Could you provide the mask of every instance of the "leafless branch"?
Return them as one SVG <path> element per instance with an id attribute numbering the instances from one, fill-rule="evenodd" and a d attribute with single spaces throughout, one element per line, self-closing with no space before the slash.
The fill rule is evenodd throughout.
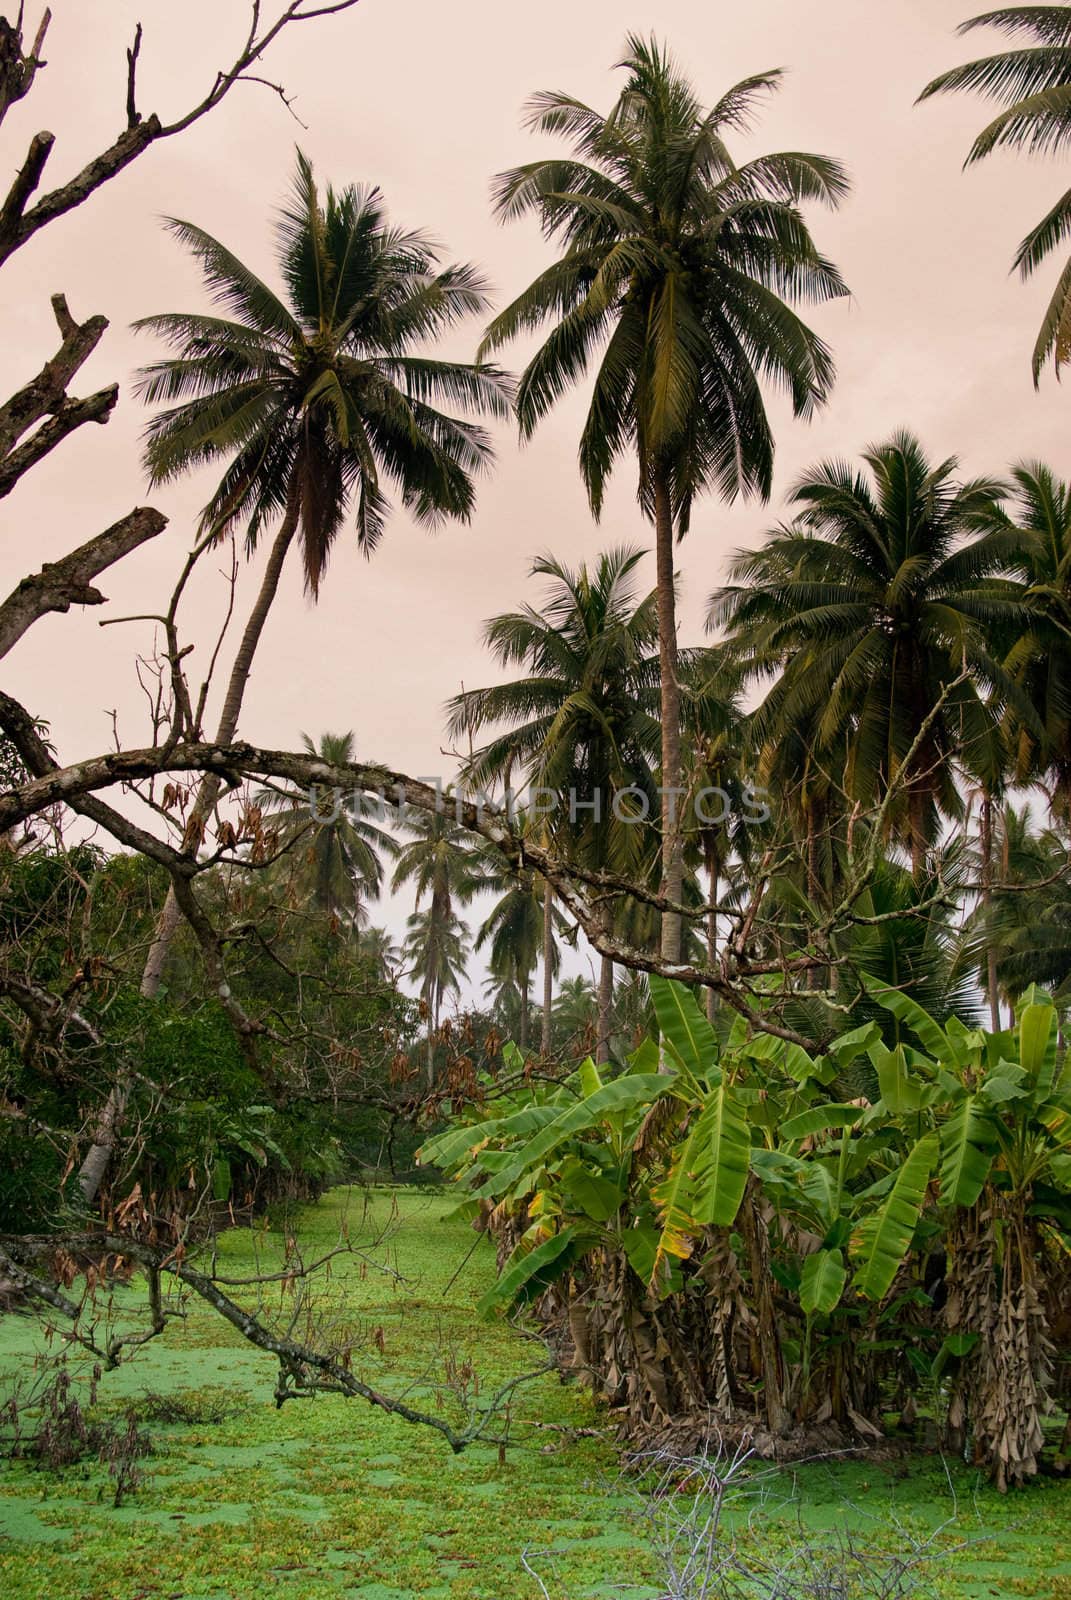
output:
<path id="1" fill-rule="evenodd" d="M 74 430 L 89 421 L 106 423 L 118 399 L 118 386 L 112 385 L 80 400 L 67 396 L 69 383 L 95 349 L 108 325 L 104 317 L 96 315 L 80 326 L 71 316 L 64 295 L 53 295 L 52 306 L 63 342 L 60 349 L 33 378 L 0 407 L 0 498 L 10 493 L 22 476 Z M 42 425 L 26 439 L 24 435 L 37 423 Z"/>
<path id="2" fill-rule="evenodd" d="M 127 51 L 125 127 L 112 144 L 92 158 L 75 176 L 58 188 L 42 195 L 32 207 L 26 208 L 39 185 L 55 140 L 50 133 L 38 133 L 31 143 L 28 154 L 0 210 L 0 266 L 43 227 L 84 203 L 93 193 L 124 170 L 158 140 L 176 136 L 216 108 L 238 81 L 253 81 L 271 88 L 292 111 L 285 89 L 252 71 L 277 39 L 290 25 L 351 10 L 359 0 L 338 0 L 334 3 L 306 8 L 300 0 L 291 0 L 270 24 L 263 23 L 261 0 L 252 0 L 250 26 L 240 50 L 229 67 L 218 70 L 206 94 L 188 110 L 167 123 L 156 112 L 144 117 L 136 109 L 136 71 L 142 44 L 142 29 L 139 23 L 132 46 Z M 23 58 L 20 38 L 15 39 L 13 61 L 18 57 L 18 69 L 12 68 L 11 83 L 19 85 L 16 99 L 26 93 L 40 64 L 35 53 Z M 7 106 L 4 99 L 6 78 L 0 75 L 0 117 Z M 0 71 L 2 75 L 4 42 L 0 38 Z"/>
<path id="3" fill-rule="evenodd" d="M 0 659 L 4 656 L 39 618 L 50 612 L 67 612 L 72 605 L 100 605 L 106 598 L 92 585 L 91 580 L 149 540 L 158 536 L 167 525 L 167 518 L 151 508 L 143 507 L 134 510 L 110 528 L 54 563 L 46 564 L 41 571 L 22 580 L 7 598 L 0 603 Z"/>

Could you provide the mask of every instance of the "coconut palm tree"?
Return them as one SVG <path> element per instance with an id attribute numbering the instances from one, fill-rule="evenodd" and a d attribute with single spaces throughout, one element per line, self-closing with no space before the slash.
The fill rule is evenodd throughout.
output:
<path id="1" fill-rule="evenodd" d="M 495 206 L 504 221 L 535 213 L 546 237 L 561 245 L 560 257 L 490 324 L 482 349 L 490 351 L 550 323 L 550 332 L 520 379 L 516 407 L 522 436 L 528 437 L 560 396 L 598 362 L 580 449 L 580 465 L 593 513 L 599 515 L 612 465 L 627 450 L 638 458 L 640 505 L 655 527 L 661 673 L 663 890 L 679 902 L 683 870 L 681 834 L 675 801 L 681 778 L 680 696 L 674 582 L 674 540 L 688 532 L 694 499 L 712 489 L 728 500 L 742 493 L 769 494 L 774 445 L 761 387 L 765 379 L 787 389 L 796 415 L 808 414 L 827 397 L 834 371 L 826 345 L 791 311 L 788 301 L 822 302 L 847 292 L 837 270 L 818 253 L 797 204 L 813 198 L 835 206 L 848 187 L 840 165 L 822 156 L 792 153 L 764 156 L 736 165 L 724 140 L 747 127 L 758 98 L 778 85 L 778 71 L 745 79 L 708 110 L 659 42 L 630 35 L 622 68 L 627 76 L 621 94 L 605 116 L 561 92 L 540 92 L 529 103 L 525 121 L 532 130 L 569 138 L 572 153 L 519 166 L 496 179 Z M 679 958 L 680 917 L 666 913 L 662 925 L 663 955 Z"/>
<path id="2" fill-rule="evenodd" d="M 598 999 L 595 986 L 583 976 L 562 979 L 553 1001 L 552 1022 L 559 1049 L 582 1058 L 593 1049 L 597 1038 L 598 1014 Z"/>
<path id="3" fill-rule="evenodd" d="M 469 945 L 468 931 L 461 919 L 452 913 L 445 913 L 433 903 L 423 910 L 416 910 L 407 920 L 407 935 L 403 949 L 409 977 L 420 980 L 420 996 L 425 1008 L 427 1026 L 426 1071 L 428 1087 L 433 1088 L 435 1079 L 435 1048 L 439 1032 L 442 1002 L 447 993 L 458 993 L 465 968 Z"/>
<path id="4" fill-rule="evenodd" d="M 682 723 L 685 735 L 686 814 L 686 865 L 702 867 L 706 875 L 708 899 L 705 958 L 708 967 L 715 967 L 718 950 L 718 901 L 720 880 L 729 855 L 734 848 L 745 858 L 748 853 L 747 802 L 750 753 L 747 718 L 740 700 L 741 674 L 738 662 L 723 650 L 698 651 L 683 678 Z M 717 1002 L 716 992 L 708 987 L 706 1001 L 708 1019 L 713 1023 Z"/>
<path id="5" fill-rule="evenodd" d="M 468 758 L 465 776 L 478 784 L 489 784 L 518 769 L 554 803 L 550 814 L 529 821 L 588 867 L 629 872 L 641 863 L 648 832 L 641 820 L 655 811 L 653 768 L 659 746 L 656 596 L 637 597 L 634 576 L 645 551 L 624 545 L 601 554 L 592 571 L 584 563 L 574 571 L 548 555 L 534 562 L 531 575 L 550 579 L 543 604 L 496 617 L 486 624 L 484 637 L 500 666 L 526 666 L 527 675 L 483 689 L 463 691 L 448 703 L 451 736 L 473 738 L 496 725 L 502 729 Z M 604 956 L 600 984 L 602 1002 L 598 1057 L 607 1059 L 613 961 Z M 544 972 L 553 964 L 553 921 L 545 906 Z M 544 1042 L 549 1040 L 549 995 L 544 995 Z M 606 927 L 612 925 L 613 905 L 606 901 Z M 625 801 L 613 798 L 628 789 Z"/>
<path id="6" fill-rule="evenodd" d="M 470 902 L 485 882 L 471 839 L 450 814 L 448 793 L 436 812 L 403 810 L 399 825 L 411 838 L 400 848 L 391 883 L 395 891 L 410 881 L 415 887 L 416 911 L 409 917 L 405 953 L 410 975 L 421 979 L 421 995 L 427 1011 L 427 1072 L 429 1088 L 434 1080 L 434 1053 L 442 1000 L 446 992 L 458 990 L 468 946 L 468 934 L 455 909 Z"/>
<path id="7" fill-rule="evenodd" d="M 277 260 L 282 293 L 268 285 L 223 244 L 190 222 L 171 220 L 169 230 L 195 256 L 220 314 L 170 313 L 145 318 L 136 326 L 159 337 L 175 354 L 144 369 L 138 390 L 149 404 L 165 403 L 147 428 L 146 462 L 153 484 L 168 482 L 204 465 L 223 463 L 223 473 L 202 514 L 199 530 L 208 541 L 239 529 L 251 554 L 269 528 L 275 529 L 258 593 L 237 651 L 221 708 L 215 742 L 232 741 L 256 650 L 293 540 L 300 535 L 307 591 L 316 598 L 330 553 L 347 517 L 352 515 L 358 548 L 370 556 L 385 529 L 392 488 L 409 514 L 430 527 L 445 518 L 468 520 L 474 504 L 474 478 L 492 459 L 488 433 L 473 419 L 482 412 L 501 416 L 508 408 L 508 385 L 495 368 L 432 358 L 426 346 L 487 303 L 486 282 L 472 265 L 443 265 L 429 237 L 392 226 L 379 189 L 352 186 L 319 194 L 310 163 L 299 151 L 293 193 L 277 221 Z M 145 969 L 143 993 L 156 993 L 179 912 L 169 895 Z M 219 791 L 218 778 L 205 778 L 187 826 L 187 840 L 195 847 Z"/>
<path id="8" fill-rule="evenodd" d="M 1024 41 L 1024 47 L 983 57 L 941 74 L 924 89 L 920 100 L 945 92 L 974 89 L 1003 108 L 974 141 L 965 164 L 971 165 L 1001 148 L 1024 149 L 1033 154 L 1055 154 L 1071 144 L 1071 5 L 1033 5 L 998 9 L 970 19 L 959 27 L 960 34 L 987 26 Z M 1061 273 L 1041 325 L 1031 360 L 1035 386 L 1039 383 L 1041 370 L 1051 355 L 1056 371 L 1071 358 L 1071 264 L 1068 260 Z M 1019 244 L 1014 263 L 1025 280 L 1063 243 L 1071 229 L 1071 193 L 1069 189 Z"/>
<path id="9" fill-rule="evenodd" d="M 1029 806 L 1006 803 L 998 810 L 993 829 L 994 885 L 987 900 L 980 901 L 965 926 L 959 964 L 982 970 L 992 954 L 999 990 L 1013 1019 L 1015 1002 L 1033 984 L 1051 988 L 1062 1007 L 1071 999 L 1071 886 L 1068 882 L 1069 851 L 1067 837 L 1056 827 L 1037 827 Z"/>
<path id="10" fill-rule="evenodd" d="M 361 930 L 359 941 L 360 950 L 387 981 L 393 984 L 403 957 L 388 929 L 371 925 Z"/>
<path id="11" fill-rule="evenodd" d="M 994 504 L 988 512 L 987 525 L 1006 536 L 1009 546 L 1008 569 L 1024 585 L 1022 627 L 1004 662 L 1032 710 L 1032 720 L 1013 719 L 1008 730 L 1012 751 L 1012 772 L 1018 782 L 1045 781 L 1051 785 L 1053 808 L 1066 820 L 1071 814 L 1071 487 L 1040 462 L 1022 462 L 1012 469 L 1012 497 L 1009 505 Z"/>
<path id="12" fill-rule="evenodd" d="M 277 824 L 279 849 L 292 851 L 298 862 L 297 881 L 315 905 L 330 919 L 341 919 L 358 928 L 367 922 L 366 901 L 379 898 L 383 877 L 381 854 L 396 856 L 398 847 L 392 836 L 357 813 L 347 811 L 338 792 L 317 785 L 307 790 L 271 788 L 259 790 L 256 800 L 264 812 L 283 813 Z M 302 749 L 336 767 L 353 761 L 353 731 L 342 734 L 322 734 L 318 744 L 306 733 L 301 734 Z"/>
<path id="13" fill-rule="evenodd" d="M 847 737 L 848 755 L 842 790 L 848 800 L 873 806 L 896 784 L 887 815 L 893 831 L 910 849 L 915 877 L 920 880 L 939 814 L 958 816 L 963 810 L 954 767 L 992 742 L 994 726 L 1008 700 L 1023 704 L 1002 665 L 1003 647 L 1021 618 L 1021 587 L 1004 577 L 1015 545 L 1015 530 L 991 526 L 992 503 L 1006 492 L 997 480 L 956 481 L 954 458 L 931 467 L 915 437 L 901 433 L 864 453 L 869 478 L 842 463 L 826 462 L 804 476 L 790 494 L 799 514 L 792 526 L 776 529 L 758 551 L 738 553 L 731 566 L 732 583 L 713 596 L 711 621 L 728 625 L 727 646 L 757 673 L 783 669 L 755 716 L 757 737 L 775 744 L 794 730 L 814 726 L 818 765 Z M 903 765 L 920 737 L 909 771 Z"/>
<path id="14" fill-rule="evenodd" d="M 517 1043 L 523 1053 L 528 1049 L 531 976 L 540 955 L 543 933 L 543 889 L 534 872 L 501 874 L 495 885 L 501 892 L 491 911 L 478 930 L 475 942 L 477 951 L 489 946 L 489 970 L 493 980 L 514 984 L 519 1000 L 519 1026 Z"/>

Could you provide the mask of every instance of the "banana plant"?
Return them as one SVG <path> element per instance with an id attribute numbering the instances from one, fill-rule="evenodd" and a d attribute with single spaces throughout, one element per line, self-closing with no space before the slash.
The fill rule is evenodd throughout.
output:
<path id="1" fill-rule="evenodd" d="M 895 1110 L 904 1110 L 926 1119 L 939 1138 L 939 1188 L 942 1205 L 966 1209 L 975 1206 L 989 1182 L 1011 1196 L 1027 1196 L 1039 1207 L 1049 1202 L 1055 1218 L 1066 1226 L 1071 1185 L 1071 1068 L 1058 1057 L 1059 1016 L 1050 996 L 1034 986 L 1020 1000 L 1015 1028 L 994 1033 L 970 1028 L 954 1017 L 943 1027 L 907 995 L 866 978 L 869 992 L 917 1037 L 923 1049 L 888 1052 L 878 1043 L 872 1046 L 872 1059 Z"/>
<path id="2" fill-rule="evenodd" d="M 676 1074 L 658 1071 L 657 1048 L 649 1041 L 630 1057 L 627 1072 L 607 1082 L 590 1057 L 559 1086 L 528 1088 L 498 1104 L 494 1115 L 451 1129 L 424 1145 L 419 1153 L 420 1163 L 439 1165 L 458 1182 L 473 1215 L 481 1205 L 498 1207 L 500 1215 L 524 1214 L 529 1221 L 496 1284 L 480 1304 L 484 1313 L 520 1304 L 540 1294 L 591 1251 L 608 1245 L 634 1252 L 641 1236 L 633 1226 L 624 1240 L 633 1143 L 652 1105 L 674 1093 Z"/>

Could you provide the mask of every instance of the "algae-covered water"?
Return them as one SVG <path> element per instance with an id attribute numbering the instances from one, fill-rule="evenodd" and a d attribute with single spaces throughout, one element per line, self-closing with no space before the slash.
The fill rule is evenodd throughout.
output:
<path id="1" fill-rule="evenodd" d="M 555 1600 L 663 1594 L 642 1498 L 620 1472 L 610 1426 L 582 1390 L 548 1373 L 517 1390 L 510 1404 L 510 1448 L 478 1444 L 456 1457 L 439 1436 L 335 1395 L 273 1404 L 274 1366 L 206 1307 L 193 1300 L 159 1338 L 102 1381 L 97 1406 L 106 1415 L 141 1406 L 153 1444 L 139 1487 L 117 1510 L 106 1467 L 82 1464 L 57 1475 L 20 1461 L 0 1462 L 0 1591 L 7 1600 L 216 1600 L 440 1597 L 444 1600 L 522 1600 L 542 1594 L 528 1561 Z M 356 1345 L 353 1368 L 368 1381 L 424 1410 L 453 1415 L 544 1360 L 541 1345 L 508 1327 L 478 1320 L 474 1306 L 494 1275 L 493 1251 L 450 1215 L 450 1198 L 430 1190 L 339 1189 L 296 1219 L 303 1252 L 311 1260 L 347 1233 L 353 1252 L 336 1257 L 315 1291 L 315 1315 Z M 1071 1600 L 1071 1485 L 1046 1480 L 1003 1500 L 963 1469 L 947 1477 L 942 1463 L 926 1456 L 908 1464 L 817 1463 L 763 1480 L 763 1508 L 735 1519 L 739 1538 L 769 1549 L 808 1529 L 846 1528 L 886 1549 L 951 1522 L 940 1538 L 947 1555 L 920 1579 L 919 1591 L 966 1600 L 992 1596 Z M 0 1318 L 0 1401 L 55 1349 L 28 1317 Z M 263 1224 L 221 1237 L 218 1270 L 235 1279 L 280 1265 L 283 1234 Z M 262 1293 L 264 1317 L 290 1316 L 291 1291 L 276 1284 L 259 1291 L 234 1287 L 236 1299 Z M 163 1423 L 146 1394 L 181 1400 L 191 1420 Z M 118 1315 L 129 1320 L 141 1295 L 136 1286 L 119 1297 Z M 89 1362 L 79 1362 L 78 1390 L 88 1392 Z M 599 1430 L 578 1438 L 570 1428 Z"/>

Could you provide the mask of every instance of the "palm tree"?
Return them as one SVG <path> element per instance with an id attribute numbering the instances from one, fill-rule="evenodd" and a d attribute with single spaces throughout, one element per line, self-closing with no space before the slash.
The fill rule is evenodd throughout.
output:
<path id="1" fill-rule="evenodd" d="M 370 556 L 384 531 L 392 486 L 409 514 L 429 527 L 444 518 L 468 520 L 474 503 L 474 478 L 491 460 L 490 438 L 472 417 L 508 411 L 508 387 L 497 369 L 430 358 L 423 347 L 487 304 L 485 281 L 471 265 L 444 265 L 428 236 L 391 226 L 379 189 L 354 187 L 319 194 L 309 162 L 299 151 L 293 195 L 277 219 L 277 261 L 284 290 L 280 295 L 214 237 L 190 222 L 171 220 L 168 228 L 195 256 L 220 315 L 173 313 L 148 317 L 136 325 L 160 337 L 176 354 L 145 368 L 138 390 L 148 403 L 166 402 L 147 429 L 146 461 L 153 484 L 167 482 L 205 464 L 224 462 L 224 472 L 201 516 L 200 531 L 207 542 L 239 528 L 251 554 L 267 528 L 277 524 L 258 594 L 233 663 L 219 718 L 216 743 L 231 742 L 252 663 L 292 540 L 300 534 L 307 589 L 315 599 L 334 543 L 349 513 L 353 515 L 358 547 Z M 179 914 L 170 894 L 144 972 L 143 993 L 156 993 Z M 188 843 L 195 848 L 219 791 L 218 778 L 204 779 L 186 829 Z M 460 409 L 461 417 L 439 409 L 441 403 Z"/>
<path id="2" fill-rule="evenodd" d="M 359 940 L 361 952 L 372 962 L 376 970 L 389 982 L 393 984 L 402 959 L 401 953 L 388 930 L 381 927 L 371 926 L 361 929 Z"/>
<path id="3" fill-rule="evenodd" d="M 420 994 L 427 1016 L 427 1042 L 426 1069 L 428 1088 L 433 1088 L 435 1077 L 435 1047 L 439 1033 L 442 1001 L 448 992 L 458 993 L 465 968 L 469 939 L 465 924 L 454 914 L 441 912 L 433 904 L 410 915 L 407 922 L 408 931 L 403 950 L 409 977 L 420 980 Z"/>
<path id="4" fill-rule="evenodd" d="M 397 846 L 393 837 L 358 814 L 345 811 L 338 791 L 313 786 L 310 790 L 262 789 L 256 798 L 263 811 L 284 813 L 277 827 L 279 849 L 294 851 L 298 858 L 297 880 L 317 907 L 331 920 L 340 918 L 356 928 L 367 922 L 366 900 L 379 898 L 384 871 L 379 854 L 397 855 Z M 306 732 L 300 736 L 304 751 L 336 767 L 353 761 L 353 731 L 344 734 L 322 734 L 318 746 Z"/>
<path id="5" fill-rule="evenodd" d="M 993 505 L 988 520 L 992 529 L 1004 532 L 1010 544 L 1009 570 L 1024 584 L 1022 630 L 1003 663 L 1032 710 L 1032 719 L 1012 721 L 1013 773 L 1018 781 L 1050 780 L 1054 809 L 1066 819 L 1071 815 L 1071 487 L 1040 462 L 1024 462 L 1012 468 L 1013 494 L 1010 506 Z"/>
<path id="6" fill-rule="evenodd" d="M 517 1043 L 522 1052 L 527 1051 L 531 976 L 539 957 L 543 939 L 543 916 L 544 898 L 542 881 L 532 872 L 513 872 L 506 867 L 487 882 L 499 892 L 499 898 L 478 931 L 475 944 L 477 950 L 489 945 L 489 970 L 492 977 L 500 982 L 511 982 L 518 993 L 520 1023 Z"/>
<path id="7" fill-rule="evenodd" d="M 708 968 L 715 968 L 718 949 L 718 900 L 720 879 L 731 849 L 747 854 L 745 807 L 747 796 L 747 719 L 740 701 L 741 675 L 738 663 L 723 650 L 697 652 L 684 680 L 683 725 L 686 736 L 686 861 L 702 866 L 707 878 L 708 900 L 705 958 Z M 708 1020 L 713 1023 L 717 1004 L 716 992 L 708 987 L 706 1003 Z"/>
<path id="8" fill-rule="evenodd" d="M 835 206 L 848 188 L 840 165 L 815 154 L 773 154 L 736 165 L 723 141 L 747 126 L 757 98 L 777 85 L 780 73 L 768 72 L 736 84 L 708 111 L 662 46 L 630 35 L 622 67 L 627 76 L 622 93 L 606 116 L 559 92 L 538 93 L 529 103 L 526 124 L 536 132 L 565 135 L 573 144 L 570 157 L 536 160 L 496 179 L 496 211 L 505 220 L 535 212 L 547 238 L 560 242 L 562 255 L 489 325 L 484 351 L 552 322 L 550 334 L 523 373 L 516 398 L 521 433 L 525 438 L 598 354 L 598 367 L 580 447 L 580 466 L 593 512 L 598 518 L 613 463 L 629 449 L 639 461 L 639 504 L 655 526 L 661 680 L 663 891 L 673 901 L 681 898 L 683 863 L 676 795 L 681 779 L 681 727 L 674 582 L 674 540 L 688 532 L 694 499 L 711 488 L 726 498 L 770 490 L 774 444 L 762 392 L 763 379 L 786 388 L 797 416 L 808 414 L 827 397 L 834 371 L 826 345 L 789 309 L 788 300 L 824 301 L 847 292 L 838 272 L 816 250 L 797 203 L 814 198 Z M 662 920 L 663 955 L 679 958 L 680 917 L 668 913 Z"/>
<path id="9" fill-rule="evenodd" d="M 1034 5 L 999 9 L 968 20 L 958 28 L 961 34 L 987 25 L 1026 41 L 1025 47 L 981 58 L 940 75 L 924 89 L 921 100 L 946 91 L 976 90 L 1003 108 L 976 138 L 965 163 L 971 165 L 1002 147 L 1048 155 L 1063 150 L 1071 140 L 1071 6 Z M 1035 386 L 1039 383 L 1041 369 L 1051 354 L 1056 371 L 1071 358 L 1071 260 L 1063 268 L 1040 328 L 1031 360 Z M 1071 228 L 1071 193 L 1069 189 L 1020 243 L 1014 262 L 1025 280 L 1062 244 Z"/>
<path id="10" fill-rule="evenodd" d="M 1021 615 L 1019 585 L 1001 577 L 1014 547 L 1014 530 L 991 527 L 992 505 L 1006 490 L 997 480 L 954 481 L 955 459 L 931 467 L 915 437 L 902 433 L 864 453 L 870 479 L 841 463 L 823 463 L 798 482 L 790 498 L 800 510 L 794 524 L 774 531 L 759 551 L 738 553 L 731 566 L 732 583 L 712 597 L 712 621 L 728 623 L 727 645 L 756 673 L 784 669 L 756 714 L 757 737 L 774 744 L 793 731 L 813 726 L 817 764 L 847 738 L 849 756 L 842 786 L 849 801 L 876 805 L 895 783 L 887 821 L 910 850 L 915 878 L 921 879 L 939 813 L 958 817 L 963 809 L 953 767 L 990 744 L 1005 697 L 1021 700 L 1000 664 L 1001 643 Z M 903 764 L 921 737 L 908 772 Z"/>
<path id="11" fill-rule="evenodd" d="M 642 860 L 647 829 L 634 823 L 655 808 L 652 767 L 659 746 L 656 596 L 637 598 L 633 576 L 645 552 L 624 545 L 601 554 L 592 572 L 584 563 L 574 571 L 548 555 L 534 562 L 531 574 L 551 580 L 541 610 L 531 606 L 493 618 L 485 627 L 484 639 L 502 667 L 525 665 L 527 675 L 488 688 L 464 691 L 449 702 L 450 735 L 473 737 L 497 725 L 504 728 L 468 759 L 465 776 L 479 784 L 487 784 L 520 767 L 530 783 L 556 798 L 555 808 L 539 825 L 589 868 L 629 871 Z M 613 963 L 604 956 L 600 986 L 602 999 L 598 1059 L 607 1059 Z M 544 972 L 553 962 L 553 921 L 549 901 L 545 906 Z M 544 995 L 544 1045 L 549 1043 L 549 995 Z M 613 920 L 613 904 L 605 901 L 606 928 Z M 624 790 L 632 791 L 625 803 L 612 798 Z"/>
<path id="12" fill-rule="evenodd" d="M 396 890 L 410 881 L 415 885 L 416 912 L 408 919 L 408 934 L 404 950 L 411 976 L 421 979 L 421 995 L 427 1011 L 427 1072 L 429 1088 L 434 1082 L 434 1052 L 442 999 L 447 992 L 458 990 L 468 944 L 467 932 L 455 908 L 469 903 L 485 882 L 469 836 L 448 812 L 449 795 L 444 795 L 442 805 L 434 812 L 403 810 L 399 823 L 411 840 L 399 850 L 391 886 Z M 420 909 L 425 897 L 428 902 L 426 910 Z"/>
<path id="13" fill-rule="evenodd" d="M 1071 995 L 1071 886 L 1068 881 L 1069 850 L 1066 837 L 1055 827 L 1036 828 L 1028 805 L 1005 804 L 998 812 L 993 831 L 993 849 L 997 880 L 986 902 L 980 902 L 965 928 L 960 961 L 969 968 L 983 967 L 992 952 L 999 989 L 1014 1020 L 1014 1003 L 1033 983 L 1052 989 L 1059 1004 L 1066 1005 Z"/>
<path id="14" fill-rule="evenodd" d="M 583 1056 L 589 1053 L 597 1040 L 598 1018 L 598 997 L 594 985 L 584 976 L 562 979 L 553 1002 L 552 1023 L 559 1047 L 564 1053 Z"/>

